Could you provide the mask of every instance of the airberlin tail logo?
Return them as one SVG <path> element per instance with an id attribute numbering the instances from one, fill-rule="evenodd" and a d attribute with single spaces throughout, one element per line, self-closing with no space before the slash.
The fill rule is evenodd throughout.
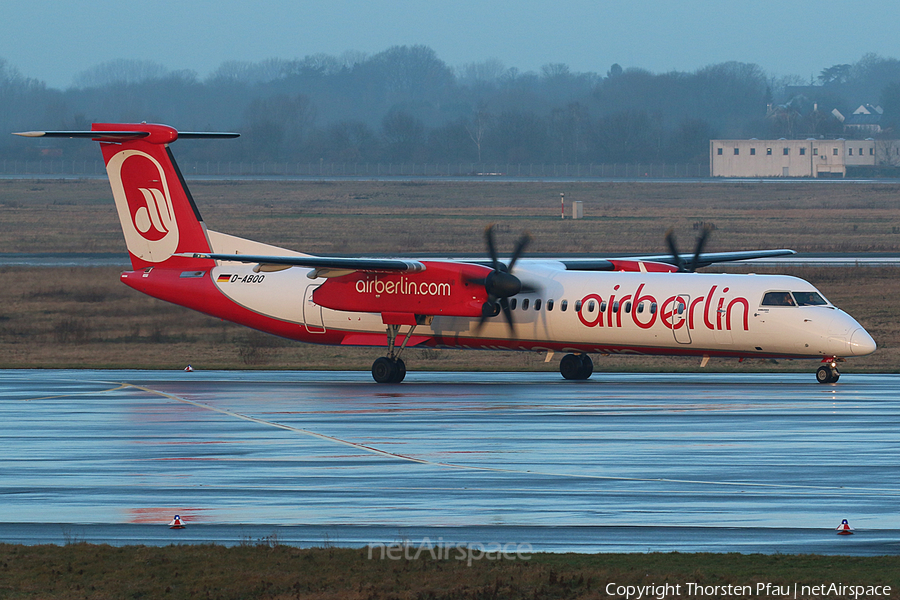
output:
<path id="1" fill-rule="evenodd" d="M 145 152 L 129 149 L 115 154 L 107 164 L 109 178 L 128 249 L 133 254 L 150 262 L 162 262 L 177 250 L 179 236 L 172 199 L 170 195 L 163 167 L 156 159 Z"/>

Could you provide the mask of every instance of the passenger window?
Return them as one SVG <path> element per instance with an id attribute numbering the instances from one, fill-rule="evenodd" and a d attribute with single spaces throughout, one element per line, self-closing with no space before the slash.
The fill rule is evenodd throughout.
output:
<path id="1" fill-rule="evenodd" d="M 763 306 L 795 306 L 795 303 L 790 293 L 790 292 L 774 291 L 765 293 L 764 297 L 761 304 Z"/>
<path id="2" fill-rule="evenodd" d="M 619 302 L 617 301 L 616 301 L 613 303 L 612 310 L 613 313 L 618 313 L 619 311 Z"/>
<path id="3" fill-rule="evenodd" d="M 642 302 L 637 305 L 636 311 L 638 314 L 642 314 L 644 310 L 644 303 Z"/>
<path id="4" fill-rule="evenodd" d="M 582 302 L 581 300 L 577 300 L 574 305 L 574 309 L 576 312 L 581 311 L 582 306 Z"/>
<path id="5" fill-rule="evenodd" d="M 534 310 L 536 311 L 540 310 L 541 304 L 541 299 L 536 299 L 534 303 Z"/>
<path id="6" fill-rule="evenodd" d="M 587 307 L 587 311 L 590 313 L 594 312 L 596 304 L 595 304 L 594 300 L 590 300 L 588 303 Z"/>
<path id="7" fill-rule="evenodd" d="M 792 292 L 798 306 L 819 306 L 828 304 L 826 301 L 821 295 L 816 292 Z"/>
<path id="8" fill-rule="evenodd" d="M 632 303 L 630 302 L 626 302 L 624 306 L 625 313 L 630 313 L 631 311 Z"/>
<path id="9" fill-rule="evenodd" d="M 522 302 L 522 310 L 527 310 L 529 305 L 529 300 L 528 298 L 524 298 Z"/>
<path id="10" fill-rule="evenodd" d="M 657 311 L 657 303 L 654 302 L 650 304 L 650 312 L 651 314 L 655 314 Z"/>
<path id="11" fill-rule="evenodd" d="M 553 299 L 549 299 L 547 302 L 546 307 L 547 311 L 552 311 L 554 306 L 554 301 Z"/>
<path id="12" fill-rule="evenodd" d="M 567 310 L 568 303 L 567 300 L 563 299 L 565 300 L 561 301 L 560 308 L 561 311 L 564 312 Z"/>
<path id="13" fill-rule="evenodd" d="M 607 303 L 606 301 L 602 301 L 600 307 L 600 311 L 602 312 L 606 312 L 607 308 Z"/>
<path id="14" fill-rule="evenodd" d="M 511 310 L 515 310 L 517 305 L 517 300 L 516 298 L 512 298 L 509 303 L 510 309 Z"/>

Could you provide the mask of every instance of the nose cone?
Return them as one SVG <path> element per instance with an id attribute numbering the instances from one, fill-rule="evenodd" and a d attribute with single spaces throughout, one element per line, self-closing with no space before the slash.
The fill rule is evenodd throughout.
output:
<path id="1" fill-rule="evenodd" d="M 865 329 L 859 328 L 854 330 L 850 338 L 850 350 L 853 355 L 858 356 L 862 356 L 870 354 L 876 350 L 877 346 L 875 342 Z"/>

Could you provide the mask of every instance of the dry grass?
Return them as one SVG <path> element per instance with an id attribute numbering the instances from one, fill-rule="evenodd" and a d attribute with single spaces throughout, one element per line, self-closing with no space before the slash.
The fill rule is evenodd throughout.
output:
<path id="1" fill-rule="evenodd" d="M 667 597 L 687 597 L 687 582 L 706 586 L 751 585 L 755 593 L 758 581 L 792 589 L 795 582 L 807 586 L 837 583 L 846 585 L 891 586 L 891 593 L 877 597 L 897 599 L 900 582 L 900 559 L 896 557 L 843 557 L 719 554 L 664 554 L 532 555 L 529 560 L 475 561 L 470 568 L 464 560 L 432 558 L 425 553 L 418 559 L 369 560 L 367 550 L 323 548 L 305 550 L 268 544 L 228 548 L 213 546 L 125 547 L 77 545 L 20 547 L 0 544 L 0 597 L 53 599 L 108 598 L 180 598 L 357 599 L 560 598 L 624 597 L 606 594 L 606 585 L 681 585 L 681 594 Z M 825 598 L 827 594 L 805 595 L 800 598 Z"/>
<path id="2" fill-rule="evenodd" d="M 663 235 L 671 225 L 680 233 L 683 251 L 689 252 L 697 222 L 716 223 L 710 251 L 786 246 L 803 251 L 895 251 L 900 249 L 900 212 L 894 206 L 900 187 L 894 184 L 814 183 L 739 184 L 726 182 L 660 184 L 647 183 L 349 182 L 195 182 L 190 186 L 209 227 L 219 231 L 316 253 L 483 253 L 482 229 L 489 222 L 499 223 L 501 247 L 509 249 L 521 230 L 531 230 L 534 253 L 665 253 Z M 201 368 L 245 368 L 368 369 L 380 350 L 313 346 L 282 341 L 148 298 L 120 284 L 116 268 L 61 269 L 0 268 L 6 284 L 0 288 L 0 367 L 115 367 L 180 368 L 189 363 Z M 123 252 L 124 245 L 107 182 L 99 180 L 61 181 L 0 181 L 0 252 Z M 847 371 L 897 371 L 900 366 L 900 286 L 894 269 L 789 269 L 817 285 L 828 298 L 858 318 L 881 346 L 876 354 L 847 363 Z M 501 352 L 425 351 L 412 349 L 405 357 L 411 369 L 556 370 L 556 360 L 545 365 L 539 355 Z M 605 357 L 595 360 L 598 370 L 697 370 L 697 361 L 661 358 Z M 767 370 L 782 369 L 812 371 L 814 365 L 805 362 L 767 363 L 712 361 L 707 369 Z M 559 220 L 559 192 L 566 192 L 567 202 L 583 200 L 588 218 L 582 221 Z"/>
<path id="3" fill-rule="evenodd" d="M 290 248 L 319 253 L 483 252 L 482 230 L 486 224 L 497 221 L 508 234 L 508 248 L 521 230 L 530 230 L 534 237 L 533 253 L 665 252 L 663 234 L 670 226 L 680 233 L 687 252 L 694 223 L 711 221 L 718 227 L 709 251 L 786 246 L 802 252 L 900 251 L 900 212 L 896 208 L 900 185 L 891 184 L 790 182 L 767 184 L 732 183 L 724 181 L 697 183 L 548 183 L 448 182 L 193 182 L 190 187 L 209 228 Z M 125 251 L 107 182 L 100 180 L 53 181 L 0 180 L 0 252 L 114 252 Z M 583 200 L 586 219 L 577 221 L 559 219 L 559 192 L 565 192 L 567 201 Z"/>

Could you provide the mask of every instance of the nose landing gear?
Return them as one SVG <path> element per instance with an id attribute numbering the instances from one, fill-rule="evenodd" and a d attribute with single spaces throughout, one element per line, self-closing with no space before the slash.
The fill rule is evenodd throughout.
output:
<path id="1" fill-rule="evenodd" d="M 832 361 L 830 363 L 824 364 L 817 369 L 816 374 L 817 382 L 823 384 L 836 383 L 840 377 L 836 362 Z"/>

